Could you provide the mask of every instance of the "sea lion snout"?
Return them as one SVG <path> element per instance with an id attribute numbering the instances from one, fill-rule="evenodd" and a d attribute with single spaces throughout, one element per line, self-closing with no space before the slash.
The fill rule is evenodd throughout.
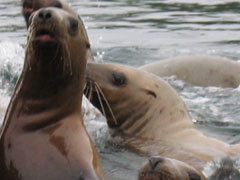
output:
<path id="1" fill-rule="evenodd" d="M 63 16 L 59 14 L 62 14 L 61 10 L 53 7 L 48 7 L 46 8 L 42 8 L 37 11 L 33 14 L 33 21 L 35 21 L 34 23 L 41 25 L 54 24 L 60 27 L 65 25 L 59 25 L 64 22 L 61 21 L 63 21 L 61 16 Z M 64 12 L 64 16 L 67 16 L 68 13 Z"/>
<path id="2" fill-rule="evenodd" d="M 34 10 L 32 6 L 32 1 L 30 0 L 24 0 L 22 1 L 23 5 L 23 13 L 32 13 Z"/>
<path id="3" fill-rule="evenodd" d="M 37 16 L 39 20 L 39 21 L 44 22 L 48 22 L 50 19 L 51 21 L 52 15 L 53 12 L 51 10 L 47 9 L 41 9 L 38 14 Z"/>
<path id="4" fill-rule="evenodd" d="M 24 17 L 27 24 L 27 26 L 28 28 L 30 23 L 28 23 L 29 19 L 31 15 L 34 11 L 34 9 L 32 5 L 32 1 L 30 0 L 22 0 L 23 6 L 22 12 Z"/>

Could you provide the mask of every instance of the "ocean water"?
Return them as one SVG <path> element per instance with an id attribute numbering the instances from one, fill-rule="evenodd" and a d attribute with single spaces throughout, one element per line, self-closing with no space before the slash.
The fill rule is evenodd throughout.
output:
<path id="1" fill-rule="evenodd" d="M 239 19 L 240 7 L 240 1 L 222 0 L 200 0 L 108 0 L 68 0 L 68 2 L 81 16 L 86 26 L 96 61 L 100 63 L 105 62 L 119 63 L 137 67 L 144 64 L 175 56 L 186 55 L 209 55 L 225 57 L 236 61 L 240 61 L 240 23 Z M 173 77 L 164 78 L 173 86 L 183 99 L 197 127 L 203 132 L 208 135 L 222 140 L 229 143 L 240 143 L 240 87 L 236 88 L 199 87 L 188 84 Z M 5 111 L 17 79 L 21 71 L 23 62 L 26 42 L 26 33 L 25 23 L 21 13 L 21 0 L 0 0 L 0 119 L 3 119 Z M 110 142 L 106 124 L 104 119 L 99 112 L 95 109 L 86 101 L 84 101 L 85 113 L 85 123 L 91 136 L 93 139 L 99 152 L 105 172 L 111 179 L 118 180 L 132 180 L 136 179 L 138 167 L 148 158 L 136 155 L 124 149 L 118 147 Z M 210 170 L 206 169 L 206 174 L 210 174 L 214 169 L 212 164 Z M 237 165 L 238 160 L 235 160 Z"/>

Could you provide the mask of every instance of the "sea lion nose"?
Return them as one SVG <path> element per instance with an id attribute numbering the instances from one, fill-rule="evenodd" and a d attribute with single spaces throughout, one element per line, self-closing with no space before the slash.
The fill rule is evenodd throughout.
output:
<path id="1" fill-rule="evenodd" d="M 149 163 L 152 170 L 154 170 L 157 166 L 159 163 L 163 163 L 164 162 L 164 158 L 163 158 L 159 156 L 154 156 L 156 157 L 152 157 L 149 159 Z"/>
<path id="2" fill-rule="evenodd" d="M 40 10 L 40 12 L 38 14 L 38 18 L 42 21 L 46 22 L 50 20 L 52 18 L 52 14 L 51 10 L 45 9 L 44 9 Z"/>

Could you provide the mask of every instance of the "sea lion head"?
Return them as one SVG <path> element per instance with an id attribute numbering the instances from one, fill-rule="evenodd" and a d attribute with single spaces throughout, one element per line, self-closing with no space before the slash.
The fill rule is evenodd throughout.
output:
<path id="1" fill-rule="evenodd" d="M 177 160 L 159 156 L 157 156 L 149 159 L 149 161 L 144 164 L 140 169 L 138 175 L 138 180 L 201 180 L 201 176 L 200 175 L 196 170 L 185 163 L 182 162 Z"/>
<path id="2" fill-rule="evenodd" d="M 26 62 L 30 69 L 34 68 L 40 70 L 44 70 L 50 72 L 57 73 L 52 70 L 54 69 L 59 72 L 64 72 L 70 74 L 77 73 L 79 67 L 83 68 L 79 71 L 83 71 L 86 66 L 81 64 L 87 64 L 79 61 L 86 61 L 86 52 L 87 47 L 89 43 L 83 32 L 80 17 L 75 14 L 73 14 L 58 8 L 49 7 L 47 8 L 42 8 L 32 14 L 29 20 L 30 22 L 26 52 Z M 58 67 L 51 68 L 51 66 L 56 66 Z"/>
<path id="3" fill-rule="evenodd" d="M 152 135 L 155 133 L 159 133 L 159 128 L 164 129 L 161 127 L 168 128 L 170 122 L 176 121 L 181 118 L 189 116 L 184 104 L 177 94 L 166 82 L 151 74 L 141 70 L 132 67 L 116 64 L 99 64 L 89 63 L 87 66 L 86 80 L 87 84 L 85 88 L 85 93 L 93 104 L 95 106 L 106 116 L 108 125 L 112 137 L 116 134 L 120 135 L 121 134 L 131 137 L 136 137 Z M 189 120 L 189 124 L 192 124 L 191 120 Z M 153 131 L 155 127 L 157 131 Z"/>
<path id="4" fill-rule="evenodd" d="M 54 7 L 62 9 L 69 12 L 74 13 L 74 12 L 66 3 L 61 0 L 22 0 L 22 4 L 23 8 L 22 9 L 22 13 L 24 17 L 25 21 L 27 25 L 27 27 L 29 27 L 29 23 L 28 21 L 31 15 L 36 11 L 41 8 L 48 7 Z"/>
<path id="5" fill-rule="evenodd" d="M 27 27 L 27 28 L 29 27 L 31 22 L 29 20 L 32 14 L 34 13 L 41 8 L 52 7 L 58 8 L 68 12 L 69 13 L 75 15 L 73 16 L 77 16 L 77 15 L 69 5 L 62 0 L 22 0 L 22 13 L 24 17 Z M 94 61 L 93 55 L 92 54 L 90 45 L 88 35 L 82 20 L 79 17 L 79 22 L 81 29 L 82 27 L 82 32 L 84 36 L 87 40 L 88 42 L 87 46 L 87 50 L 86 57 L 88 61 Z"/>

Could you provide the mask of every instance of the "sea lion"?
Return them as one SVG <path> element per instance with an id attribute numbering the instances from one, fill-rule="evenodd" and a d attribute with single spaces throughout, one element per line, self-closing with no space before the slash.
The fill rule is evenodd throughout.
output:
<path id="1" fill-rule="evenodd" d="M 129 148 L 137 152 L 147 155 L 159 155 L 170 158 L 176 159 L 183 162 L 196 169 L 200 173 L 206 163 L 213 160 L 213 158 L 220 158 L 228 156 L 237 156 L 240 152 L 240 145 L 231 145 L 206 136 L 196 129 L 188 112 L 183 102 L 173 88 L 160 78 L 152 74 L 136 68 L 115 64 L 98 64 L 88 63 L 86 76 L 87 82 L 85 93 L 94 106 L 98 108 L 106 116 L 108 126 L 112 141 Z M 205 179 L 202 173 L 200 178 Z"/>
<path id="2" fill-rule="evenodd" d="M 63 0 L 22 0 L 22 13 L 24 17 L 26 23 L 27 29 L 29 26 L 29 18 L 31 15 L 33 13 L 39 9 L 41 8 L 48 7 L 54 7 L 62 9 L 71 13 L 75 15 L 77 14 L 72 10 L 72 8 L 66 4 Z M 87 46 L 87 61 L 94 62 L 94 60 L 91 49 L 90 44 L 91 43 L 88 43 Z M 81 26 L 83 33 L 83 34 L 88 41 L 89 42 L 87 32 L 83 23 L 81 19 L 80 20 Z"/>
<path id="3" fill-rule="evenodd" d="M 197 171 L 193 168 L 187 165 L 187 164 L 177 160 L 159 156 L 157 156 L 149 159 L 149 161 L 142 166 L 139 171 L 138 176 L 138 180 L 188 180 L 201 180 L 201 178 Z"/>
<path id="4" fill-rule="evenodd" d="M 103 179 L 99 159 L 93 144 L 84 126 L 81 114 L 81 107 L 86 65 L 86 49 L 88 40 L 84 34 L 81 21 L 78 16 L 63 10 L 55 8 L 41 8 L 29 19 L 31 23 L 29 30 L 25 59 L 23 69 L 18 81 L 6 113 L 0 137 L 0 175 L 1 179 L 14 180 L 57 180 L 61 179 L 68 180 L 94 180 Z"/>
<path id="5" fill-rule="evenodd" d="M 207 86 L 226 87 L 237 88 L 240 84 L 240 63 L 229 59 L 225 58 L 210 56 L 181 56 L 172 58 L 155 62 L 141 66 L 140 69 L 153 73 L 161 77 L 175 75 L 179 79 L 194 85 L 206 87 Z"/>

